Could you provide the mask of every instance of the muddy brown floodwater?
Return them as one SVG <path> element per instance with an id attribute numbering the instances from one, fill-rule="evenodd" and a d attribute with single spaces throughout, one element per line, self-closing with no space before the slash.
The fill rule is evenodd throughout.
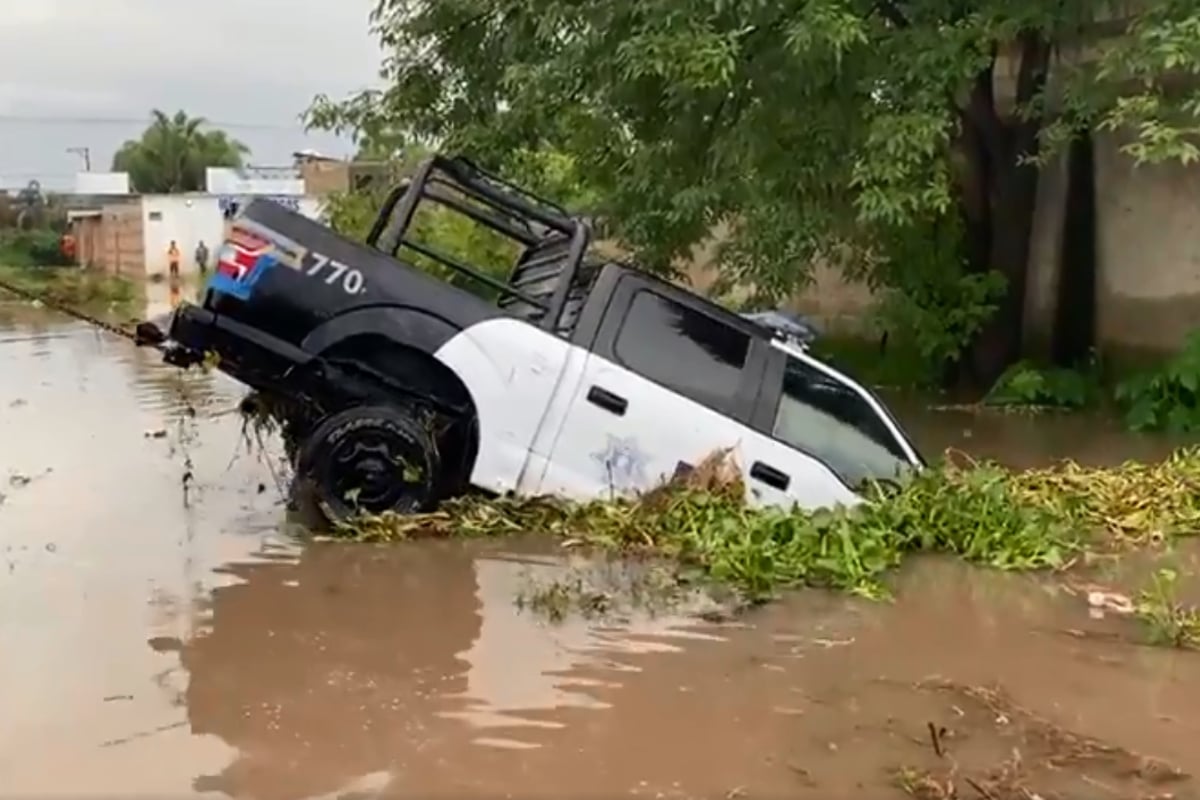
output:
<path id="1" fill-rule="evenodd" d="M 1092 619 L 1081 596 L 1041 577 L 999 575 L 938 558 L 914 562 L 897 576 L 897 602 L 884 604 L 813 591 L 796 593 L 734 623 L 714 624 L 672 614 L 553 624 L 518 609 L 513 599 L 530 580 L 565 569 L 554 551 L 540 542 L 432 542 L 380 547 L 301 543 L 285 526 L 271 460 L 247 451 L 233 410 L 241 391 L 220 376 L 181 375 L 113 338 L 17 305 L 0 310 L 0 796 L 197 796 L 276 799 L 394 796 L 554 796 L 890 798 L 948 796 L 949 780 L 960 797 L 1126 798 L 1199 795 L 1186 773 L 1200 767 L 1200 658 L 1139 645 L 1127 619 Z M 1100 461 L 1160 455 L 1170 443 L 1128 437 L 1093 421 L 932 414 L 913 406 L 903 414 L 928 450 L 950 445 L 1023 464 L 1069 455 Z"/>

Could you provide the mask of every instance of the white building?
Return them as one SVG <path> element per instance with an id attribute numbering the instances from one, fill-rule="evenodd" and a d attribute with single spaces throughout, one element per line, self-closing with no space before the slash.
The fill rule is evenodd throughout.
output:
<path id="1" fill-rule="evenodd" d="M 212 269 L 215 253 L 225 238 L 228 219 L 253 198 L 267 198 L 313 219 L 323 220 L 324 210 L 322 200 L 305 194 L 303 181 L 294 170 L 243 170 L 208 168 L 205 193 L 129 195 L 128 176 L 123 173 L 96 173 L 80 175 L 75 186 L 88 190 L 89 208 L 69 212 L 80 264 L 134 277 L 164 275 L 169 271 L 169 248 L 173 241 L 181 253 L 180 270 L 184 275 L 199 271 L 194 255 L 201 241 L 209 250 L 209 265 Z"/>
<path id="2" fill-rule="evenodd" d="M 238 208 L 255 197 L 251 195 L 235 195 L 190 194 L 186 195 L 148 195 L 140 197 L 145 270 L 148 275 L 168 272 L 168 251 L 173 241 L 182 253 L 181 273 L 197 272 L 194 254 L 200 242 L 205 242 L 210 254 L 209 267 L 213 267 L 215 252 L 225 238 L 227 221 Z M 277 202 L 312 219 L 322 219 L 322 205 L 318 199 L 301 196 L 269 196 L 266 198 Z"/>

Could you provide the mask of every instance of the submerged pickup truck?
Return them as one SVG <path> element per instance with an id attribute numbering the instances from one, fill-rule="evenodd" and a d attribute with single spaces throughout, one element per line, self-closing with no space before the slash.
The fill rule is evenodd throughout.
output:
<path id="1" fill-rule="evenodd" d="M 433 156 L 390 193 L 364 245 L 268 200 L 251 201 L 234 220 L 201 304 L 182 304 L 166 320 L 142 325 L 141 337 L 163 348 L 166 362 L 185 367 L 215 352 L 219 369 L 280 405 L 297 479 L 310 485 L 324 514 L 334 521 L 359 512 L 417 512 L 471 488 L 500 494 L 555 495 L 582 500 L 641 492 L 689 469 L 715 450 L 732 448 L 744 474 L 749 503 L 814 507 L 855 502 L 862 480 L 890 480 L 924 462 L 882 401 L 855 380 L 809 354 L 801 342 L 628 264 L 591 257 L 591 231 L 583 219 L 460 158 Z M 448 208 L 518 244 L 519 254 L 504 280 L 415 236 L 415 213 L 428 202 Z M 440 265 L 441 278 L 414 263 Z"/>

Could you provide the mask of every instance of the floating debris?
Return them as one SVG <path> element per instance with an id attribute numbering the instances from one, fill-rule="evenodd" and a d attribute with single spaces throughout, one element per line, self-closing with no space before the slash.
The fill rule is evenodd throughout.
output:
<path id="1" fill-rule="evenodd" d="M 1136 608 L 1133 602 L 1128 596 L 1116 592 L 1092 591 L 1087 595 L 1088 604 L 1093 611 L 1098 612 L 1098 617 L 1103 617 L 1105 611 L 1123 615 L 1130 615 L 1134 613 Z"/>

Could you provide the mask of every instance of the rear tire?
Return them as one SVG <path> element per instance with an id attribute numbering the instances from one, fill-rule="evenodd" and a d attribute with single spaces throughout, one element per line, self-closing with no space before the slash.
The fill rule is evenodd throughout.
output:
<path id="1" fill-rule="evenodd" d="M 440 466 L 437 447 L 429 431 L 411 410 L 388 405 L 355 406 L 329 416 L 320 422 L 302 442 L 296 460 L 296 475 L 299 482 L 307 489 L 324 517 L 332 523 L 343 522 L 360 513 L 377 514 L 387 512 L 406 514 L 427 510 L 435 502 Z"/>

